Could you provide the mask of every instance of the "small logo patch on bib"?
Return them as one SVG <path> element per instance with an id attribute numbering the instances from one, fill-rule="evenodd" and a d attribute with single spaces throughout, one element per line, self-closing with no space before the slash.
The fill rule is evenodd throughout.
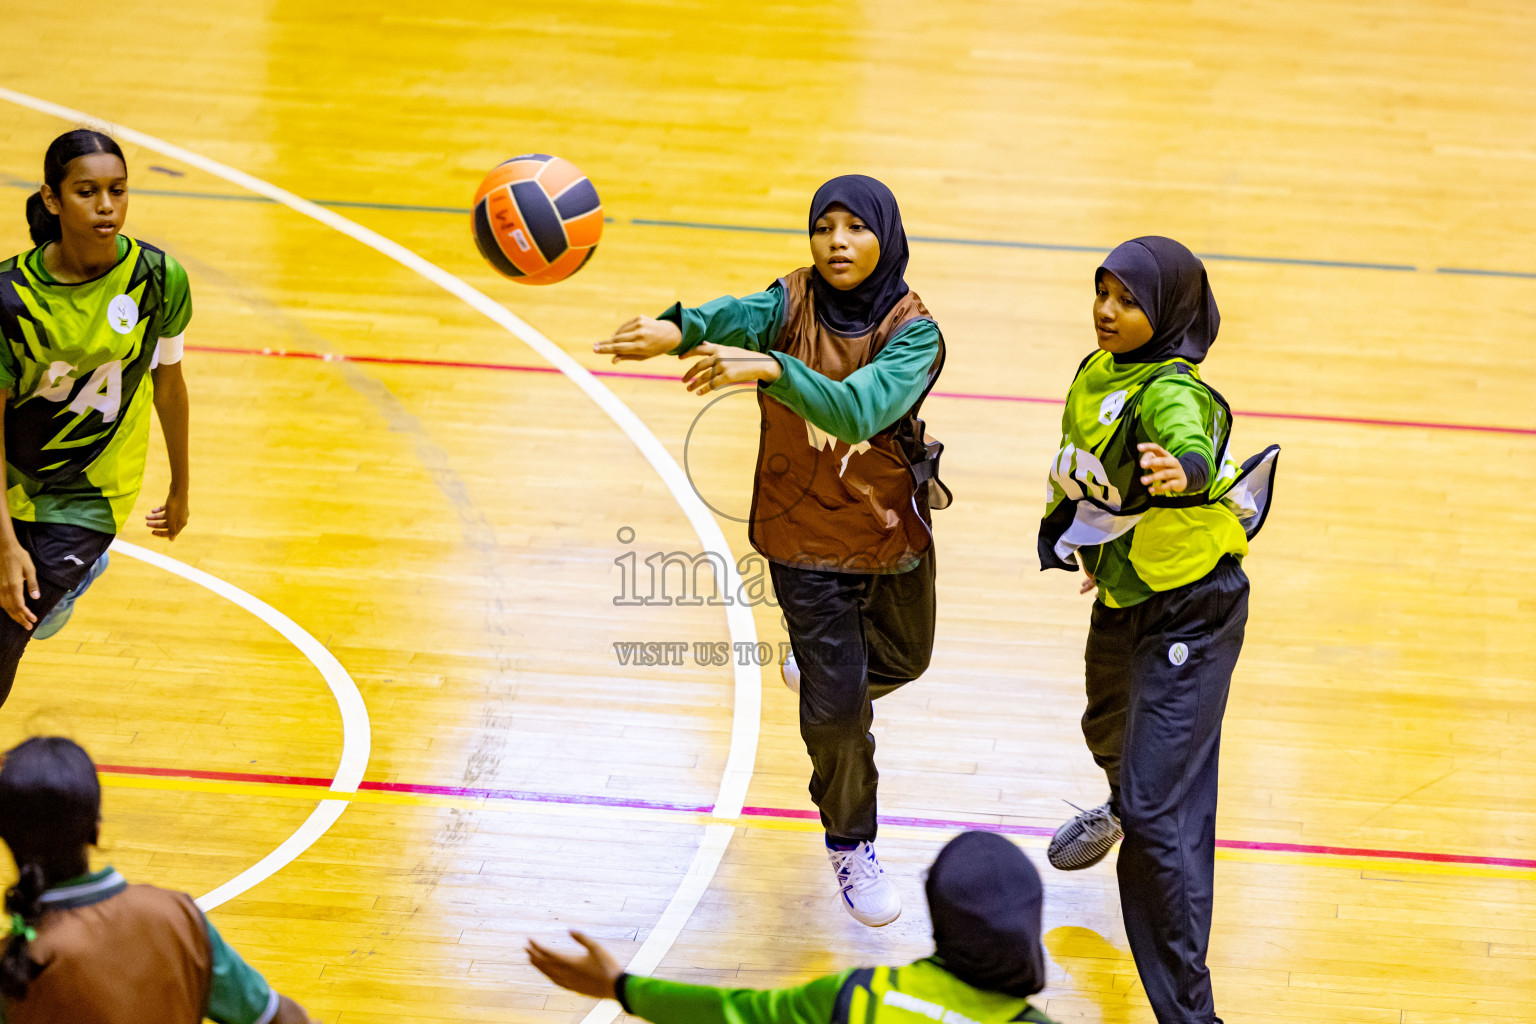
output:
<path id="1" fill-rule="evenodd" d="M 1098 418 L 1100 423 L 1104 425 L 1112 425 L 1120 414 L 1126 401 L 1127 391 L 1120 390 L 1106 397 L 1102 402 Z"/>
<path id="2" fill-rule="evenodd" d="M 1189 653 L 1187 645 L 1182 642 L 1176 642 L 1169 648 L 1168 655 L 1168 659 L 1171 664 L 1175 666 L 1181 666 L 1187 661 Z"/>
<path id="3" fill-rule="evenodd" d="M 116 332 L 123 335 L 129 334 L 139 321 L 139 311 L 135 300 L 127 294 L 119 294 L 110 301 L 108 308 L 107 320 L 110 327 Z"/>

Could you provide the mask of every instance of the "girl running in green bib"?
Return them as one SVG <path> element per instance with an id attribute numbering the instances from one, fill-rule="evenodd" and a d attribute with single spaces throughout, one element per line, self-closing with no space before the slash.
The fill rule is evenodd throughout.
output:
<path id="1" fill-rule="evenodd" d="M 1116 247 L 1097 270 L 1094 320 L 1100 349 L 1084 360 L 1067 395 L 1060 446 L 1049 475 L 1050 499 L 1038 536 L 1041 568 L 1084 569 L 1083 593 L 1097 589 L 1086 650 L 1087 709 L 1081 722 L 1088 747 L 1108 778 L 1110 797 L 1105 805 L 1083 812 L 1056 831 L 1047 854 L 1054 867 L 1069 871 L 1097 863 L 1124 834 L 1117 866 L 1125 926 L 1141 979 L 1160 1024 L 1212 1024 L 1216 1019 L 1206 956 L 1211 918 L 1220 726 L 1247 619 L 1248 581 L 1240 564 L 1266 516 L 1278 446 L 1236 465 L 1227 454 L 1233 417 L 1224 399 L 1201 380 L 1197 367 L 1216 338 L 1220 317 L 1201 261 L 1177 241 L 1152 235 Z"/>
<path id="2" fill-rule="evenodd" d="M 20 658 L 30 638 L 51 636 L 67 619 L 75 598 L 106 568 L 108 546 L 127 521 L 142 484 L 147 454 L 151 403 L 160 418 L 170 460 L 171 482 L 167 500 L 146 517 L 154 535 L 174 539 L 188 521 L 188 398 L 181 370 L 182 335 L 193 313 L 186 274 L 178 263 L 160 250 L 120 234 L 128 207 L 127 170 L 121 150 L 109 136 L 83 129 L 64 133 L 49 146 L 44 161 L 44 186 L 26 202 L 33 249 L 0 264 L 0 397 L 5 405 L 0 447 L 6 459 L 8 515 L 0 515 L 0 684 L 0 704 L 9 694 Z"/>

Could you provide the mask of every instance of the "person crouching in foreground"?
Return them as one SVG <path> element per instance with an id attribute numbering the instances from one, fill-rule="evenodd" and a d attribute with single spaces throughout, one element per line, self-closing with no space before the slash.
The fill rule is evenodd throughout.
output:
<path id="1" fill-rule="evenodd" d="M 1028 1001 L 1046 985 L 1042 944 L 1042 889 L 1038 874 L 1023 852 L 1002 836 L 973 830 L 955 837 L 943 848 L 929 871 L 925 887 L 937 946 L 934 955 L 900 967 L 851 968 L 795 987 L 769 990 L 692 985 L 625 973 L 601 945 L 577 930 L 570 935 L 587 950 L 584 956 L 563 955 L 530 938 L 527 947 L 530 963 L 556 985 L 589 996 L 618 999 L 626 1012 L 659 1024 L 865 1024 L 898 1024 L 920 1016 L 934 1020 L 967 1020 L 981 1024 L 1016 1021 L 1044 1024 L 1053 1022 Z"/>

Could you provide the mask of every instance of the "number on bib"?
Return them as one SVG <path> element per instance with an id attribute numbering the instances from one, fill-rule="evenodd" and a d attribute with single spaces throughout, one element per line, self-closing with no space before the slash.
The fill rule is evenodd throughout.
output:
<path id="1" fill-rule="evenodd" d="M 121 403 L 121 384 L 122 360 L 114 360 L 98 367 L 67 408 L 72 412 L 83 415 L 88 409 L 97 409 L 106 423 L 113 422 L 119 414 Z"/>
<path id="2" fill-rule="evenodd" d="M 1089 494 L 1095 500 L 1118 510 L 1121 503 L 1121 495 L 1109 480 L 1102 463 L 1090 452 L 1077 448 L 1069 442 L 1059 453 L 1052 467 L 1052 477 L 1069 500 L 1080 500 Z"/>

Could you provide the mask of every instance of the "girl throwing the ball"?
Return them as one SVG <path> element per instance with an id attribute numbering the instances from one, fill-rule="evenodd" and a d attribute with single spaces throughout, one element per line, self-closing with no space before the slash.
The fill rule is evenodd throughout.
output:
<path id="1" fill-rule="evenodd" d="M 0 704 L 9 693 L 27 641 L 56 632 L 67 619 L 76 597 L 106 568 L 108 546 L 127 521 L 142 483 L 147 453 L 151 402 L 159 415 L 170 460 L 171 480 L 167 501 L 146 516 L 154 535 L 174 539 L 188 521 L 188 398 L 181 370 L 182 336 L 193 311 L 186 274 L 178 263 L 160 250 L 121 234 L 128 204 L 127 167 L 119 146 L 105 134 L 81 129 L 57 137 L 44 155 L 44 185 L 27 200 L 27 219 L 35 248 L 0 264 L 0 397 L 5 405 L 0 447 L 6 459 L 8 515 L 0 515 L 0 686 Z"/>
<path id="2" fill-rule="evenodd" d="M 1197 368 L 1216 338 L 1220 319 L 1203 264 L 1186 247 L 1166 237 L 1142 237 L 1117 247 L 1097 270 L 1093 316 L 1099 349 L 1083 361 L 1067 395 L 1058 450 L 1049 474 L 1050 500 L 1038 534 L 1041 568 L 1084 569 L 1083 593 L 1096 590 L 1086 651 L 1087 708 L 1081 724 L 1091 753 L 1108 778 L 1110 800 L 1062 825 L 1049 844 L 1048 859 L 1058 869 L 1080 869 L 1101 860 L 1124 833 L 1117 866 L 1125 927 L 1141 979 L 1159 1024 L 1211 1024 L 1216 1020 L 1206 956 L 1211 920 L 1219 741 L 1228 690 L 1244 637 L 1249 585 L 1240 563 L 1266 516 L 1278 447 L 1272 447 L 1238 467 L 1227 455 L 1233 417 L 1223 398 L 1202 381 Z"/>
<path id="3" fill-rule="evenodd" d="M 934 556 L 929 508 L 947 503 L 947 493 L 937 481 L 918 410 L 944 363 L 944 345 L 938 326 L 903 278 L 909 252 L 896 200 L 885 184 L 863 175 L 834 177 L 815 193 L 808 216 L 812 266 L 794 271 L 759 293 L 632 319 L 594 349 L 621 361 L 671 354 L 696 360 L 682 376 L 690 391 L 702 395 L 736 384 L 756 384 L 762 424 L 749 526 L 750 542 L 767 560 L 794 654 L 784 665 L 785 683 L 799 694 L 801 734 L 811 759 L 810 795 L 820 810 L 826 844 L 846 910 L 866 926 L 885 926 L 900 914 L 900 899 L 880 867 L 873 846 L 877 829 L 872 700 L 918 677 L 927 668 L 935 635 Z"/>

